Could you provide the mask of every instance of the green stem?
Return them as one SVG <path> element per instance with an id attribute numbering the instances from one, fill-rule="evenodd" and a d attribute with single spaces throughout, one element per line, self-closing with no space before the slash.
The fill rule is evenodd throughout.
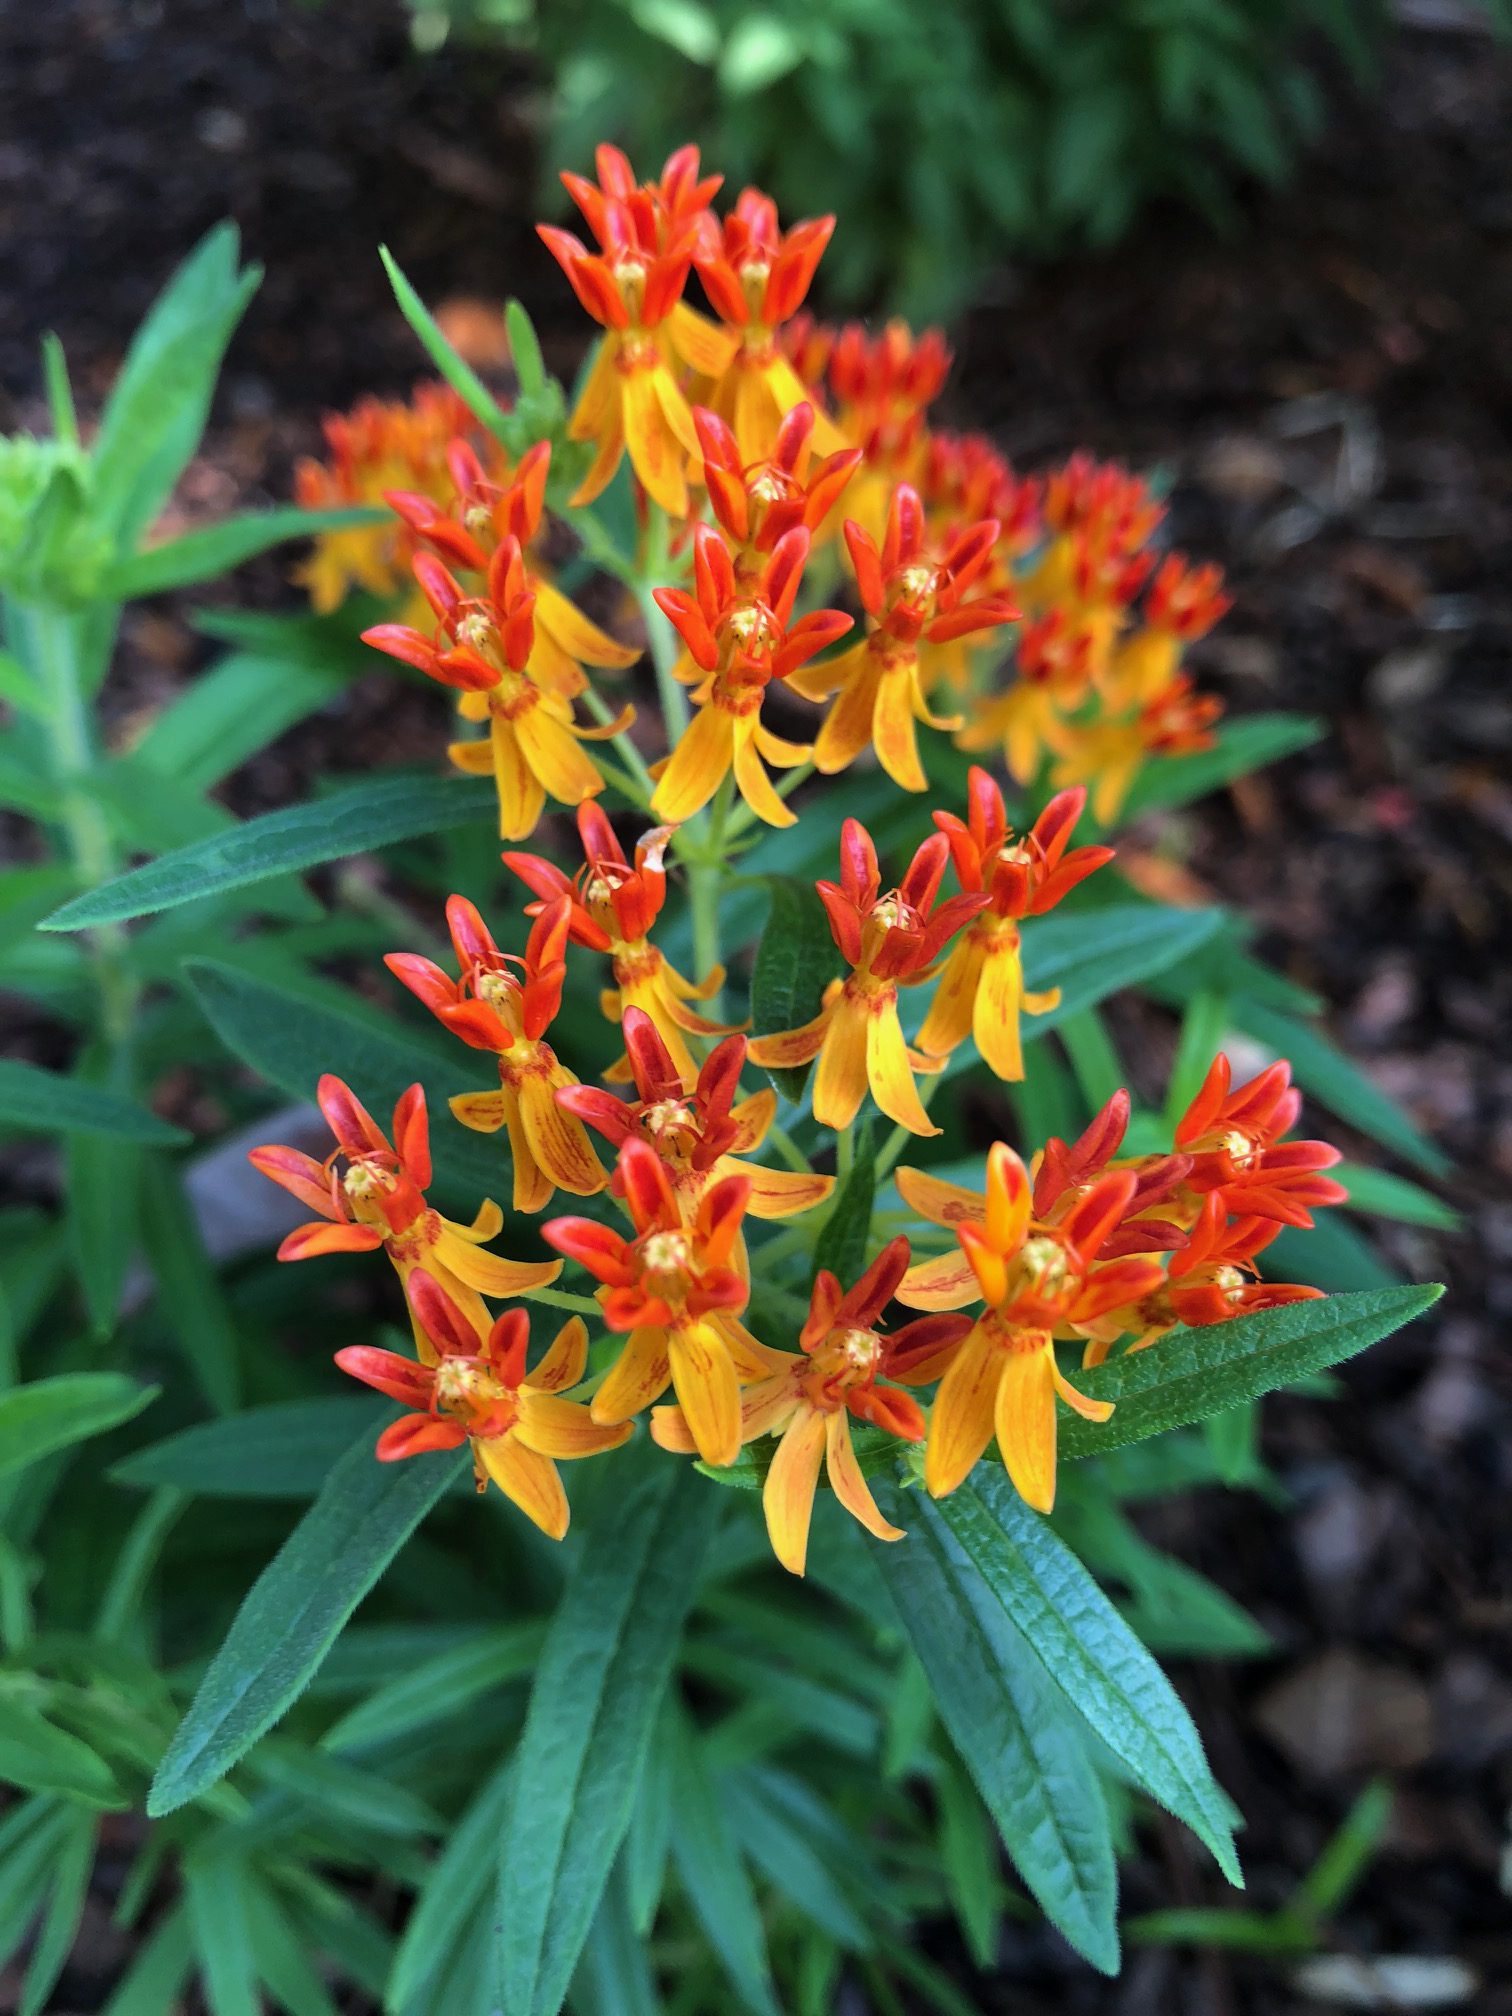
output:
<path id="1" fill-rule="evenodd" d="M 49 702 L 45 722 L 51 768 L 60 790 L 60 818 L 69 855 L 82 889 L 91 890 L 112 877 L 120 866 L 107 815 L 88 783 L 99 757 L 94 721 L 85 696 L 79 620 L 56 608 L 31 604 L 22 610 L 33 669 L 40 677 Z M 87 934 L 99 987 L 101 1030 L 114 1051 L 124 1052 L 131 1038 L 138 989 L 126 963 L 126 935 L 121 925 L 102 926 Z"/>
<path id="2" fill-rule="evenodd" d="M 878 1185 L 883 1182 L 909 1143 L 924 1138 L 897 1124 L 877 1156 L 875 1169 Z M 937 1075 L 927 1079 L 920 1088 L 920 1102 L 927 1109 L 941 1078 Z"/>
<path id="3" fill-rule="evenodd" d="M 689 896 L 692 920 L 695 974 L 700 978 L 720 962 L 720 940 L 718 908 L 726 832 L 734 794 L 735 781 L 732 769 L 722 778 L 708 818 L 707 832 L 699 850 L 700 857 L 689 866 Z M 709 1004 L 709 1014 L 717 1019 L 717 1000 Z"/>
<path id="4" fill-rule="evenodd" d="M 839 1131 L 837 1135 L 837 1175 L 839 1182 L 843 1183 L 849 1175 L 854 1163 L 855 1147 L 855 1131 L 853 1122 Z"/>
<path id="5" fill-rule="evenodd" d="M 654 600 L 653 589 L 662 585 L 670 566 L 664 514 L 654 505 L 647 533 L 644 573 L 635 581 L 635 591 L 645 627 L 656 678 L 669 749 L 675 747 L 690 723 L 690 710 L 686 691 L 672 673 L 682 651 L 677 632 Z"/>
<path id="6" fill-rule="evenodd" d="M 805 781 L 814 774 L 815 768 L 813 762 L 805 762 L 787 772 L 774 786 L 777 796 L 785 801 Z M 743 803 L 736 807 L 726 832 L 726 840 L 731 842 L 740 837 L 753 825 L 757 823 L 757 816 Z"/>
<path id="7" fill-rule="evenodd" d="M 520 1291 L 521 1298 L 528 1301 L 562 1309 L 599 1319 L 603 1313 L 600 1304 L 591 1297 L 545 1287 Z"/>
<path id="8" fill-rule="evenodd" d="M 646 764 L 627 733 L 623 731 L 611 738 L 609 746 L 615 750 L 625 767 L 625 774 L 616 773 L 604 765 L 600 766 L 627 798 L 642 809 L 648 809 L 654 784 Z M 616 712 L 590 684 L 579 697 L 600 725 L 606 725 L 615 718 Z"/>
<path id="9" fill-rule="evenodd" d="M 812 1173 L 811 1161 L 787 1130 L 774 1121 L 768 1129 L 766 1140 L 777 1152 L 781 1160 L 797 1173 L 808 1174 Z"/>

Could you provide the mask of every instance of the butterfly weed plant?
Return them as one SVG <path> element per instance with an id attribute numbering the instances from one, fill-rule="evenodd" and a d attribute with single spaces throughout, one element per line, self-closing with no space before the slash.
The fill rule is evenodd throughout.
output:
<path id="1" fill-rule="evenodd" d="M 1 1211 L 0 1572 L 0 1946 L 24 1953 L 23 2011 L 49 2007 L 92 1883 L 131 1940 L 109 2016 L 170 2016 L 194 1982 L 214 2016 L 380 2005 L 397 2016 L 830 2009 L 843 1980 L 872 2008 L 969 2006 L 920 1934 L 951 1914 L 976 1966 L 997 1966 L 1004 1920 L 1044 1918 L 1093 1969 L 1119 1968 L 1117 1861 L 1157 1806 L 1193 1830 L 1213 1861 L 1212 1910 L 1139 1920 L 1135 1937 L 1198 1937 L 1229 1923 L 1217 1885 L 1241 1883 L 1233 1809 L 1156 1654 L 1256 1657 L 1266 1635 L 1226 1593 L 1143 1540 L 1130 1514 L 1150 1495 L 1208 1484 L 1267 1489 L 1253 1409 L 1409 1322 L 1439 1293 L 1391 1279 L 1338 1207 L 1444 1222 L 1444 1207 L 1406 1178 L 1350 1169 L 1300 1122 L 1303 1093 L 1428 1176 L 1439 1155 L 1316 1029 L 1312 1000 L 1251 953 L 1242 917 L 1156 901 L 1120 870 L 1121 830 L 1308 743 L 1317 724 L 1278 714 L 1226 723 L 1186 656 L 1227 607 L 1218 570 L 1162 548 L 1162 505 L 1138 475 L 1083 455 L 1033 476 L 930 417 L 951 360 L 941 332 L 820 324 L 805 305 L 836 220 L 783 225 L 755 189 L 728 206 L 690 147 L 647 183 L 610 147 L 568 184 L 583 230 L 540 230 L 595 339 L 572 391 L 549 379 L 524 312 L 507 311 L 518 391 L 503 401 L 454 353 L 392 260 L 395 295 L 439 376 L 412 399 L 335 416 L 289 507 L 161 539 L 152 531 L 201 435 L 221 356 L 255 283 L 223 230 L 190 257 L 151 313 L 86 444 L 55 344 L 45 351 L 53 434 L 0 442 L 0 796 L 19 844 L 0 882 L 0 968 L 31 1055 L 0 1064 L 0 1115 L 21 1200 Z M 380 774 L 323 780 L 306 800 L 238 823 L 213 795 L 239 763 L 333 699 L 355 708 L 381 662 L 451 693 L 457 725 Z M 292 538 L 308 613 L 200 617 L 225 654 L 127 736 L 105 730 L 100 704 L 125 603 L 209 580 Z M 1136 1103 L 1102 1004 L 1134 988 L 1175 1030 L 1164 1102 Z M 1285 1951 L 1328 1936 L 1324 1908 L 1285 1916 Z"/>

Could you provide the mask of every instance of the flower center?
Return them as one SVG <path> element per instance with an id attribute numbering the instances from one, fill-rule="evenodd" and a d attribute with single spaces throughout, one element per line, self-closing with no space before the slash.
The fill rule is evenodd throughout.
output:
<path id="1" fill-rule="evenodd" d="M 687 1234 L 679 1231 L 666 1231 L 650 1234 L 641 1246 L 642 1275 L 646 1285 L 655 1290 L 682 1287 L 693 1268 L 692 1244 Z"/>
<path id="2" fill-rule="evenodd" d="M 467 1356 L 447 1356 L 436 1366 L 435 1399 L 438 1411 L 472 1428 L 485 1429 L 491 1437 L 503 1433 L 513 1424 L 518 1411 L 511 1393 L 479 1358 Z"/>
<path id="3" fill-rule="evenodd" d="M 1058 1240 L 1045 1235 L 1035 1235 L 1026 1240 L 1015 1258 L 1014 1271 L 1018 1285 L 1046 1298 L 1054 1298 L 1063 1294 L 1072 1281 L 1072 1267 L 1066 1250 Z"/>

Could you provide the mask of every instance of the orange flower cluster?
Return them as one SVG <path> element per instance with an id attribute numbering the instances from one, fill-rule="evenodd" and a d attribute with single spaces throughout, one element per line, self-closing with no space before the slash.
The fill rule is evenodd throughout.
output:
<path id="1" fill-rule="evenodd" d="M 1279 1230 L 1342 1198 L 1326 1143 L 1288 1140 L 1301 1106 L 1285 1063 L 1236 1088 L 1220 1055 L 1164 1153 L 1122 1155 L 1130 1101 L 1120 1092 L 1074 1143 L 1052 1138 L 1030 1162 L 997 1142 L 980 1193 L 905 1166 L 896 1184 L 908 1210 L 955 1241 L 916 1260 L 908 1235 L 872 1242 L 853 1282 L 819 1269 L 806 1316 L 776 1345 L 752 1333 L 750 1223 L 789 1221 L 753 1258 L 810 1247 L 834 1191 L 822 1133 L 845 1136 L 867 1099 L 908 1134 L 934 1136 L 927 1091 L 970 1048 L 1003 1081 L 1024 1078 L 1024 1017 L 1052 1017 L 1060 993 L 1027 986 L 1022 932 L 1113 858 L 1109 846 L 1072 844 L 1085 811 L 1107 826 L 1150 756 L 1205 746 L 1218 708 L 1194 691 L 1183 655 L 1228 606 L 1216 570 L 1154 553 L 1163 511 L 1139 477 L 1080 455 L 1042 480 L 1018 476 L 987 438 L 930 425 L 952 358 L 938 331 L 825 329 L 803 307 L 835 219 L 782 224 L 769 197 L 747 189 L 716 219 L 719 181 L 684 147 L 647 183 L 608 145 L 593 180 L 564 176 L 587 236 L 541 225 L 541 236 L 602 336 L 565 431 L 587 473 L 553 508 L 595 559 L 609 535 L 590 508 L 628 459 L 640 550 L 608 558 L 647 615 L 675 745 L 643 756 L 593 680 L 641 657 L 580 611 L 547 574 L 553 442 L 506 459 L 447 390 L 329 423 L 332 463 L 300 472 L 302 502 L 387 501 L 392 529 L 322 540 L 308 576 L 318 608 L 333 607 L 349 584 L 397 598 L 407 570 L 428 615 L 401 608 L 363 634 L 370 645 L 456 692 L 461 716 L 486 732 L 450 748 L 458 768 L 494 777 L 503 840 L 526 840 L 551 801 L 574 810 L 582 865 L 510 848 L 501 859 L 527 891 L 523 950 L 505 950 L 472 900 L 454 893 L 445 906 L 455 969 L 414 952 L 388 955 L 388 970 L 465 1047 L 492 1056 L 498 1080 L 449 1101 L 462 1127 L 508 1139 L 515 1213 L 541 1214 L 558 1192 L 597 1206 L 538 1225 L 552 1260 L 507 1260 L 486 1249 L 504 1223 L 491 1201 L 466 1228 L 429 1206 L 430 1143 L 422 1088 L 400 1097 L 389 1139 L 339 1078 L 318 1089 L 336 1145 L 326 1160 L 270 1145 L 251 1160 L 316 1214 L 282 1243 L 282 1259 L 384 1248 L 404 1284 L 416 1355 L 353 1347 L 338 1364 L 407 1409 L 378 1439 L 383 1461 L 468 1445 L 481 1489 L 491 1479 L 545 1531 L 560 1538 L 569 1510 L 557 1463 L 617 1447 L 648 1408 L 657 1444 L 722 1468 L 774 1437 L 762 1495 L 776 1558 L 801 1575 L 819 1480 L 878 1539 L 898 1540 L 864 1474 L 877 1451 L 922 1444 L 922 1481 L 935 1496 L 955 1490 L 993 1441 L 1022 1497 L 1045 1511 L 1054 1502 L 1057 1406 L 1102 1422 L 1112 1406 L 1072 1381 L 1111 1353 L 1317 1292 L 1259 1280 L 1256 1264 Z M 930 789 L 919 726 L 1002 757 L 1039 811 L 1015 833 L 999 782 L 979 766 L 891 885 L 870 832 L 844 819 L 837 880 L 816 883 L 838 958 L 811 1021 L 754 1038 L 719 1020 L 718 883 L 747 823 L 795 824 L 786 795 L 810 769 L 832 777 L 874 751 L 884 777 L 908 794 Z M 583 952 L 609 964 L 596 1004 L 624 1046 L 597 1086 L 568 1065 L 591 992 L 567 984 Z M 692 978 L 658 945 L 672 849 L 694 879 Z M 531 1369 L 526 1312 L 487 1305 L 534 1296 L 600 1318 L 599 1362 L 575 1316 Z M 775 1090 L 742 1091 L 746 1065 L 813 1072 L 811 1135 L 779 1125 Z M 790 700 L 824 706 L 803 742 L 775 731 Z M 610 783 L 643 822 L 623 839 L 599 801 Z M 592 1300 L 554 1287 L 566 1260 L 590 1277 Z M 683 298 L 696 275 L 711 315 Z"/>

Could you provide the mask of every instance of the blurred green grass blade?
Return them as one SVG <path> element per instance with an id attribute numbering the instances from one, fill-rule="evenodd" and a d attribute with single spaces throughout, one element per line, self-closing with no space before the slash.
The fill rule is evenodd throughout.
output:
<path id="1" fill-rule="evenodd" d="M 1327 732 L 1325 722 L 1312 717 L 1279 712 L 1250 715 L 1220 725 L 1213 748 L 1193 754 L 1155 759 L 1147 764 L 1135 781 L 1117 823 L 1120 828 L 1148 811 L 1185 806 L 1234 780 L 1314 744 Z"/>
<path id="2" fill-rule="evenodd" d="M 716 1781 L 695 1728 L 684 1717 L 673 1759 L 672 1856 L 679 1881 L 707 1942 L 717 1956 L 741 2005 L 756 2016 L 781 2016 L 775 1999 L 761 1914 L 720 1781 Z"/>
<path id="3" fill-rule="evenodd" d="M 158 1390 L 117 1372 L 66 1372 L 38 1379 L 0 1393 L 0 1475 L 21 1468 L 96 1435 L 104 1434 L 133 1418 L 155 1398 Z"/>
<path id="4" fill-rule="evenodd" d="M 170 1145 L 187 1141 L 190 1137 L 181 1129 L 162 1120 L 134 1100 L 109 1087 L 14 1059 L 0 1059 L 0 1127 L 29 1132 L 53 1132 L 94 1135 L 135 1143 Z"/>
<path id="5" fill-rule="evenodd" d="M 491 1890 L 498 1847 L 506 1822 L 514 1771 L 513 1757 L 505 1757 L 490 1774 L 458 1819 L 413 1905 L 394 1957 L 384 1996 L 386 2009 L 404 2009 L 432 1978 L 443 1954 L 455 1943 L 474 1908 Z"/>
<path id="6" fill-rule="evenodd" d="M 1432 1306 L 1444 1292 L 1440 1285 L 1427 1285 L 1336 1295 L 1258 1312 L 1206 1328 L 1173 1330 L 1150 1348 L 1076 1374 L 1076 1385 L 1090 1397 L 1117 1403 L 1110 1420 L 1096 1425 L 1066 1412 L 1057 1423 L 1063 1457 L 1078 1459 L 1207 1417 L 1340 1362 L 1399 1329 Z"/>
<path id="7" fill-rule="evenodd" d="M 489 817 L 495 806 L 494 786 L 490 780 L 380 775 L 317 800 L 277 810 L 182 846 L 77 897 L 42 922 L 46 931 L 72 931 L 144 916 L 270 879 Z"/>
<path id="8" fill-rule="evenodd" d="M 1464 1222 L 1459 1212 L 1419 1185 L 1385 1170 L 1345 1162 L 1329 1173 L 1347 1188 L 1350 1210 L 1441 1231 L 1457 1231 Z"/>
<path id="9" fill-rule="evenodd" d="M 309 510 L 291 506 L 233 517 L 122 557 L 107 567 L 95 588 L 102 597 L 121 602 L 180 589 L 217 578 L 270 548 L 293 540 L 392 523 L 392 514 L 384 508 Z"/>
<path id="10" fill-rule="evenodd" d="M 52 2005 L 51 1996 L 63 1972 L 78 1933 L 93 1864 L 98 1822 L 91 1812 L 71 1815 L 53 1871 L 52 1893 L 32 1950 L 17 2008 L 17 2016 L 41 2016 Z"/>
<path id="11" fill-rule="evenodd" d="M 936 1507 L 924 1494 L 877 1483 L 873 1489 L 884 1515 L 906 1529 L 904 1541 L 869 1545 L 905 1632 L 928 1676 L 939 1716 L 973 1779 L 1021 1876 L 1051 1921 L 1086 1960 L 1110 1977 L 1118 1972 L 1117 1879 L 1107 1810 L 1084 1743 L 1055 1685 Z"/>
<path id="12" fill-rule="evenodd" d="M 691 1467 L 651 1460 L 611 1498 L 600 1496 L 540 1658 L 518 1754 L 518 1773 L 501 1863 L 497 2001 L 516 2016 L 555 2016 L 566 1993 L 605 1884 L 627 1829 L 638 1783 L 698 1577 L 711 1520 L 703 1486 Z"/>
<path id="13" fill-rule="evenodd" d="M 379 255 L 402 313 L 439 372 L 485 428 L 502 440 L 507 430 L 508 417 L 483 382 L 449 342 L 386 246 L 379 246 Z"/>
<path id="14" fill-rule="evenodd" d="M 943 1521 L 1064 1694 L 1149 1795 L 1187 1825 L 1206 1844 L 1232 1884 L 1242 1884 L 1227 1806 L 1212 1776 L 1195 1725 L 1167 1679 L 1081 1563 L 1042 1516 L 1026 1506 L 998 1464 L 982 1464 L 966 1483 L 922 1516 Z"/>
<path id="15" fill-rule="evenodd" d="M 95 1809 L 122 1809 L 129 1803 L 107 1762 L 81 1738 L 49 1721 L 23 1701 L 7 1701 L 0 1722 L 0 1780 L 27 1792 L 49 1794 Z M 58 1851 L 58 1844 L 50 1841 L 45 1857 L 51 1865 Z"/>
<path id="16" fill-rule="evenodd" d="M 307 1500 L 317 1496 L 333 1468 L 360 1434 L 375 1436 L 389 1414 L 388 1403 L 362 1396 L 330 1396 L 316 1399 L 274 1403 L 187 1428 L 132 1453 L 110 1470 L 111 1482 L 142 1488 L 173 1488 L 201 1496 L 235 1499 Z"/>
<path id="17" fill-rule="evenodd" d="M 187 686 L 155 717 L 133 752 L 138 767 L 170 776 L 195 792 L 211 791 L 242 763 L 302 719 L 326 706 L 353 680 L 356 668 L 334 654 L 328 663 L 293 654 L 279 655 L 275 646 L 263 654 L 255 650 L 233 651 Z"/>
<path id="18" fill-rule="evenodd" d="M 247 1912 L 246 1868 L 227 1853 L 209 1851 L 187 1857 L 183 1867 L 183 1881 L 192 1939 L 201 1963 L 203 1988 L 211 2016 L 264 2016 Z"/>
<path id="19" fill-rule="evenodd" d="M 387 1466 L 376 1462 L 369 1437 L 364 1433 L 333 1470 L 319 1497 L 251 1589 L 167 1749 L 148 1796 L 148 1812 L 156 1818 L 175 1810 L 214 1786 L 291 1706 L 362 1599 L 449 1485 L 460 1464 L 454 1457 L 429 1456 Z"/>
<path id="20" fill-rule="evenodd" d="M 241 1346 L 232 1312 L 206 1248 L 182 1182 L 180 1168 L 163 1157 L 149 1157 L 141 1163 L 139 1203 L 142 1241 L 156 1285 L 154 1302 L 160 1321 L 177 1339 L 189 1372 L 213 1412 L 232 1414 L 239 1402 Z"/>

